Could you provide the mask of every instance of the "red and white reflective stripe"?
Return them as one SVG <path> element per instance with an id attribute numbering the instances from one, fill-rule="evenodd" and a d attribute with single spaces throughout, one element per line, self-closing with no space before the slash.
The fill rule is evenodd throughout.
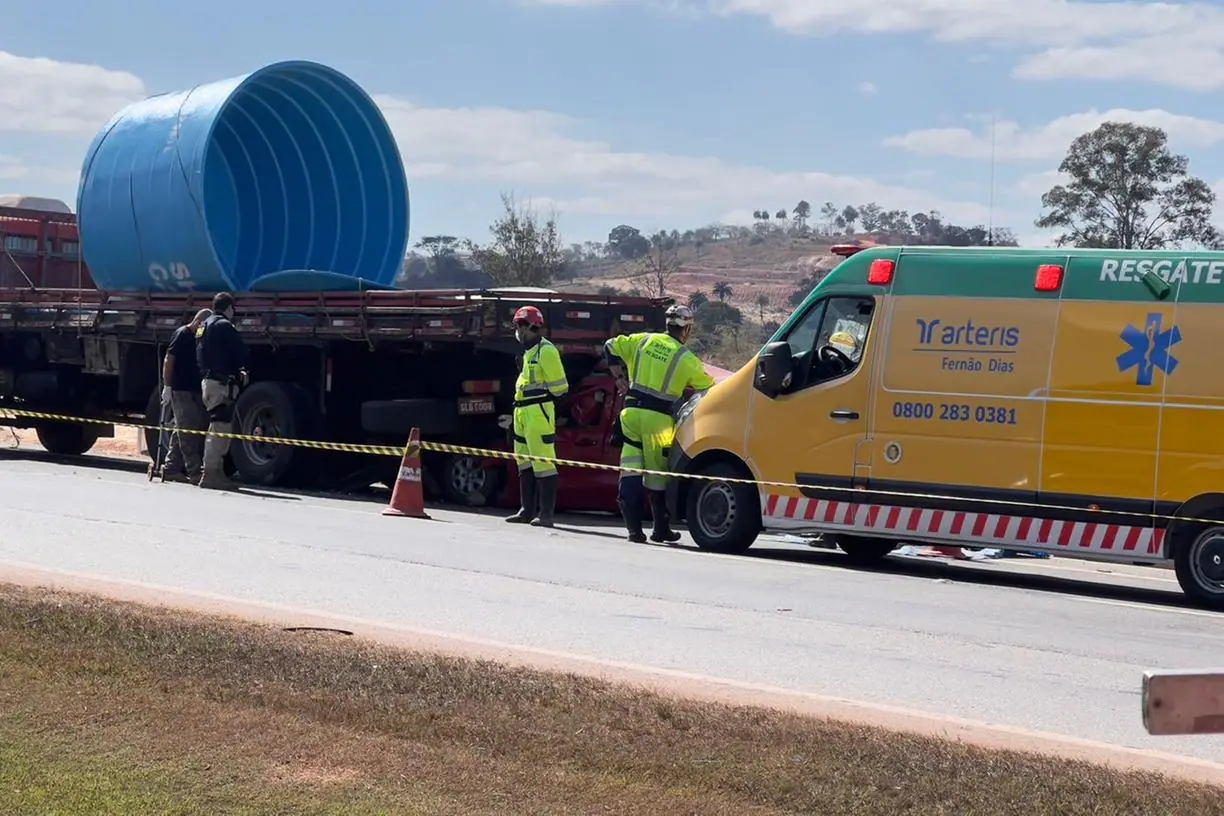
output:
<path id="1" fill-rule="evenodd" d="M 1044 519 L 1034 517 L 821 500 L 766 494 L 763 514 L 769 519 L 786 523 L 809 524 L 814 527 L 851 529 L 865 532 L 890 533 L 901 539 L 907 536 L 1002 545 L 1020 545 L 1084 552 L 1119 553 L 1153 556 L 1162 555 L 1165 530 L 1142 526 Z"/>
<path id="2" fill-rule="evenodd" d="M 567 319 L 590 319 L 591 315 L 590 311 L 567 311 L 565 315 Z"/>
<path id="3" fill-rule="evenodd" d="M 645 316 L 641 315 L 625 314 L 621 314 L 619 317 L 620 321 L 625 322 L 633 322 L 638 323 L 645 322 Z"/>

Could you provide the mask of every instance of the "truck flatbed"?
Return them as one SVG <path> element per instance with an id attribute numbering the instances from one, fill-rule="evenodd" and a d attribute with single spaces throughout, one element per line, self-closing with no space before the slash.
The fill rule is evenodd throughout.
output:
<path id="1" fill-rule="evenodd" d="M 655 327 L 658 314 L 673 300 L 488 289 L 298 293 L 236 293 L 238 329 L 252 342 L 275 342 L 280 338 L 353 340 L 375 344 L 382 340 L 499 340 L 511 336 L 513 311 L 528 302 L 543 310 L 550 339 L 561 346 L 599 344 L 613 334 Z M 155 342 L 166 337 L 211 301 L 212 293 L 111 293 L 97 290 L 0 288 L 0 329 L 69 332 Z"/>

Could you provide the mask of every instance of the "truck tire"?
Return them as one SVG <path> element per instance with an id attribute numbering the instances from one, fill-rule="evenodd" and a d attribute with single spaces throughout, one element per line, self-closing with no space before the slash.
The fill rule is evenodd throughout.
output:
<path id="1" fill-rule="evenodd" d="M 99 426 L 65 422 L 47 422 L 36 425 L 36 432 L 40 445 L 50 453 L 57 455 L 72 456 L 82 455 L 91 449 L 99 438 Z"/>
<path id="2" fill-rule="evenodd" d="M 313 439 L 319 424 L 318 412 L 306 390 L 294 383 L 276 382 L 258 382 L 242 391 L 235 406 L 234 430 L 236 434 L 292 439 Z M 312 450 L 303 447 L 234 439 L 229 449 L 235 468 L 245 484 L 272 486 L 304 479 L 311 472 L 308 462 Z"/>
<path id="3" fill-rule="evenodd" d="M 406 439 L 412 428 L 416 426 L 423 437 L 437 437 L 454 435 L 461 429 L 457 402 L 453 400 L 425 399 L 403 399 L 399 400 L 373 401 L 363 402 L 361 410 L 362 429 L 371 434 Z"/>
<path id="4" fill-rule="evenodd" d="M 739 554 L 750 548 L 762 529 L 760 494 L 753 485 L 734 482 L 717 481 L 721 478 L 747 478 L 743 471 L 729 463 L 716 462 L 699 469 L 696 474 L 711 478 L 698 480 L 688 489 L 685 519 L 690 533 L 699 549 L 726 554 Z"/>
<path id="5" fill-rule="evenodd" d="M 1224 526 L 1210 526 L 1204 525 L 1189 526 L 1182 531 L 1174 542 L 1174 567 L 1178 582 L 1188 599 L 1201 606 L 1219 610 L 1224 609 Z"/>
<path id="6" fill-rule="evenodd" d="M 479 457 L 473 456 L 447 454 L 442 461 L 440 484 L 442 492 L 447 501 L 460 506 L 481 507 L 488 505 L 500 491 L 503 485 L 503 471 L 490 466 Z"/>

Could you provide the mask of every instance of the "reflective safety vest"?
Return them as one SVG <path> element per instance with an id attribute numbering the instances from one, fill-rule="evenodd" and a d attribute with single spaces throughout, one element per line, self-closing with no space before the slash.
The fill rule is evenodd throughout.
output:
<path id="1" fill-rule="evenodd" d="M 627 368 L 630 387 L 625 399 L 625 408 L 633 407 L 669 414 L 674 404 L 688 386 L 702 391 L 713 386 L 715 381 L 705 370 L 701 360 L 679 341 L 665 333 L 638 333 L 610 338 L 605 345 L 606 352 L 623 360 Z"/>
<path id="2" fill-rule="evenodd" d="M 560 354 L 555 345 L 545 338 L 541 338 L 537 344 L 527 350 L 524 355 L 523 364 L 516 383 L 514 407 L 521 407 L 553 401 L 568 391 L 568 384 Z"/>

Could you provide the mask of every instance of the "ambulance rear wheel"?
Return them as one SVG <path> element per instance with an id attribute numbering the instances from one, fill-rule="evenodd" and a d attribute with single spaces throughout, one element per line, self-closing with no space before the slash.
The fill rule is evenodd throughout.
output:
<path id="1" fill-rule="evenodd" d="M 1224 526 L 1210 526 L 1188 531 L 1175 544 L 1174 567 L 1179 584 L 1187 597 L 1199 604 L 1217 609 L 1224 609 Z"/>
<path id="2" fill-rule="evenodd" d="M 708 551 L 731 554 L 742 553 L 752 546 L 761 530 L 761 510 L 759 493 L 754 485 L 718 480 L 749 478 L 741 470 L 726 462 L 717 462 L 697 470 L 700 475 L 710 478 L 702 479 L 688 489 L 685 518 L 689 531 L 698 547 Z"/>

